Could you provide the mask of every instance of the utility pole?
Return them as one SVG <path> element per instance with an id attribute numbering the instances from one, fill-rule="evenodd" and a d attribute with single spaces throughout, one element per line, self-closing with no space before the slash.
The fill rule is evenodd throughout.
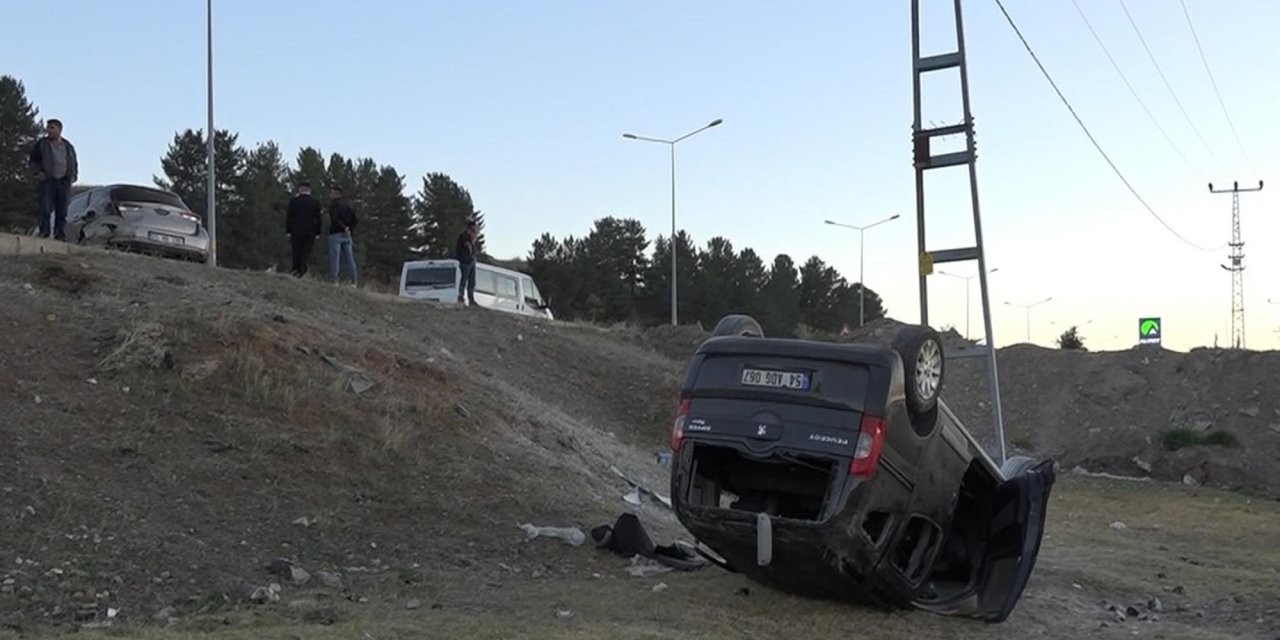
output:
<path id="1" fill-rule="evenodd" d="M 1243 192 L 1254 192 L 1262 190 L 1264 183 L 1260 180 L 1256 188 L 1241 189 L 1236 181 L 1231 188 L 1215 190 L 1212 183 L 1208 184 L 1210 192 L 1215 194 L 1232 193 L 1232 238 L 1229 244 L 1231 251 L 1229 256 L 1230 265 L 1221 265 L 1223 269 L 1232 273 L 1232 346 L 1237 349 L 1245 349 L 1245 327 L 1243 281 L 1244 259 L 1239 207 L 1239 194 Z"/>
<path id="2" fill-rule="evenodd" d="M 675 149 L 676 144 L 701 132 L 719 125 L 723 123 L 723 119 L 717 118 L 708 124 L 674 139 L 665 139 L 643 136 L 627 133 L 622 134 L 625 139 L 664 144 L 668 145 L 670 149 L 671 183 L 671 223 L 672 227 L 670 244 L 671 258 L 671 326 L 678 326 L 677 266 L 677 257 L 678 251 L 676 217 L 676 171 L 675 164 L 676 160 Z"/>
<path id="3" fill-rule="evenodd" d="M 207 107 L 208 129 L 206 133 L 207 137 L 207 218 L 206 223 L 209 236 L 209 254 L 208 263 L 212 266 L 217 266 L 216 186 L 215 151 L 215 138 L 213 100 L 213 63 L 212 0 L 206 0 L 207 17 Z"/>
<path id="4" fill-rule="evenodd" d="M 859 232 L 860 243 L 859 294 L 859 327 L 865 326 L 865 231 L 876 226 L 898 219 L 901 214 L 895 214 L 890 217 L 878 221 L 874 223 L 862 226 L 849 225 L 829 220 L 825 220 L 825 224 L 853 229 Z"/>

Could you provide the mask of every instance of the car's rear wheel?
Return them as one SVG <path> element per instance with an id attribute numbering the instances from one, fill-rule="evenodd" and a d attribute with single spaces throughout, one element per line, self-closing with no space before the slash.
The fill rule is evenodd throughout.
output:
<path id="1" fill-rule="evenodd" d="M 904 378 L 908 408 L 914 413 L 920 414 L 932 411 L 936 406 L 941 393 L 945 368 L 941 340 L 936 331 L 927 326 L 911 325 L 899 330 L 893 341 L 893 347 L 899 354 L 904 364 Z"/>
<path id="2" fill-rule="evenodd" d="M 763 331 L 759 323 L 749 315 L 741 314 L 734 314 L 723 317 L 718 323 L 712 333 L 713 337 L 728 336 L 751 337 L 763 337 Z"/>

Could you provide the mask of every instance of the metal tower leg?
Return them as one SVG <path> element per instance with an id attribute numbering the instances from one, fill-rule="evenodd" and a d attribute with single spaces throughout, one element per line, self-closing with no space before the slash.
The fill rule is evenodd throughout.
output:
<path id="1" fill-rule="evenodd" d="M 970 105 L 961 0 L 954 0 L 954 18 L 956 33 L 956 51 L 921 57 L 920 0 L 911 0 L 914 112 L 913 135 L 917 220 L 917 240 L 919 256 L 919 287 L 921 324 L 929 324 L 928 277 L 937 263 L 976 261 L 979 272 L 980 294 L 985 334 L 985 348 L 971 355 L 986 358 L 992 416 L 998 449 L 998 459 L 1002 465 L 1006 459 L 1003 418 L 991 314 L 976 175 L 976 146 Z M 965 165 L 968 169 L 974 230 L 974 246 L 929 251 L 926 241 L 925 172 L 930 170 Z M 963 111 L 961 123 L 925 129 L 922 122 L 922 78 L 925 74 L 958 69 Z M 966 145 L 963 151 L 933 155 L 930 150 L 932 139 L 964 133 Z"/>

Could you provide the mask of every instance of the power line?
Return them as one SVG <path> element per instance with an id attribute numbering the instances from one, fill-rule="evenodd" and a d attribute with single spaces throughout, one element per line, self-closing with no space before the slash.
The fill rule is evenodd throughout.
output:
<path id="1" fill-rule="evenodd" d="M 1199 168 L 1195 166 L 1176 144 L 1160 124 L 1139 95 L 1106 46 L 1081 8 L 1077 0 L 1071 0 L 1074 6 L 1096 41 L 1135 99 L 1152 122 L 1169 144 L 1184 161 L 1191 170 L 1203 179 L 1204 175 Z"/>
<path id="2" fill-rule="evenodd" d="M 1185 0 L 1179 0 L 1201 59 L 1214 91 L 1240 152 L 1250 169 L 1256 174 L 1256 170 L 1244 148 L 1238 135 L 1237 131 L 1226 107 L 1211 69 L 1206 57 L 1186 4 Z"/>
<path id="3" fill-rule="evenodd" d="M 1129 11 L 1124 0 L 1118 0 L 1137 36 L 1161 78 L 1187 122 L 1197 137 L 1220 167 L 1225 171 L 1225 166 L 1217 156 L 1196 127 L 1175 92 L 1153 54 L 1133 17 Z"/>
<path id="4" fill-rule="evenodd" d="M 1092 134 L 1066 98 L 1037 56 L 1003 4 L 1002 0 L 994 0 L 1028 53 L 1092 144 L 1130 192 L 1154 218 L 1172 234 L 1187 245 L 1202 251 L 1219 251 L 1227 245 L 1210 248 L 1195 243 L 1180 234 L 1167 223 L 1146 201 L 1136 190 L 1111 159 Z"/>

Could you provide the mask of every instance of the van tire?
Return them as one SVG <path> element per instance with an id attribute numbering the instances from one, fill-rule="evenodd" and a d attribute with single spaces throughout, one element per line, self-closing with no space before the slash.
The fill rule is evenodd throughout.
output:
<path id="1" fill-rule="evenodd" d="M 937 407 L 944 381 L 945 363 L 940 336 L 931 327 L 919 325 L 908 325 L 897 332 L 893 340 L 893 347 L 898 353 L 902 361 L 907 405 L 912 414 L 925 414 Z"/>
<path id="2" fill-rule="evenodd" d="M 1006 481 L 1020 475 L 1037 465 L 1034 459 L 1024 456 L 1014 456 L 1006 459 L 1005 463 L 1001 467 L 1001 474 Z"/>
<path id="3" fill-rule="evenodd" d="M 740 337 L 763 337 L 763 331 L 759 323 L 749 315 L 741 314 L 731 314 L 723 317 L 718 323 L 712 333 L 713 337 L 731 336 Z"/>

